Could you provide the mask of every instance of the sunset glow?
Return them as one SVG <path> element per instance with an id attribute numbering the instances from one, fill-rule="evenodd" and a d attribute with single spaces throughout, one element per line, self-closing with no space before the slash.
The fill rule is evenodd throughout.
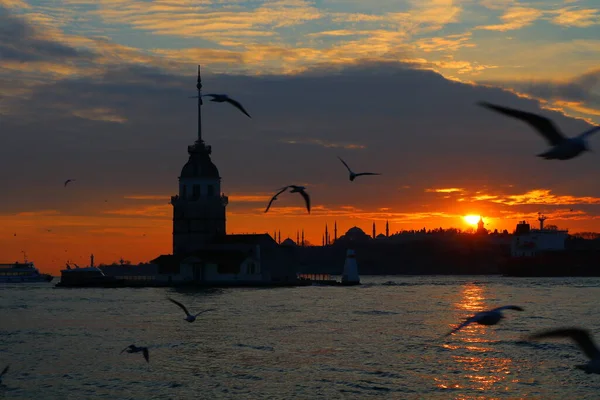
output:
<path id="1" fill-rule="evenodd" d="M 463 217 L 464 221 L 469 224 L 475 226 L 477 225 L 480 219 L 480 215 L 467 215 Z"/>

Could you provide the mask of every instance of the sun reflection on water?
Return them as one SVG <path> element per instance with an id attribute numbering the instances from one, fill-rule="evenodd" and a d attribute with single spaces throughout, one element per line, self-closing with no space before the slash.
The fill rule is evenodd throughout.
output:
<path id="1" fill-rule="evenodd" d="M 493 389 L 497 390 L 507 383 L 515 381 L 511 378 L 511 372 L 514 368 L 513 360 L 509 358 L 496 346 L 495 326 L 486 326 L 475 324 L 470 324 L 448 338 L 447 342 L 442 345 L 444 349 L 449 351 L 455 368 L 442 376 L 434 378 L 436 386 L 441 389 L 468 389 L 482 391 Z M 464 285 L 454 306 L 462 317 L 466 318 L 475 313 L 490 308 L 486 303 L 486 287 L 482 285 L 476 285 L 471 283 Z M 477 398 L 478 396 L 460 398 Z M 456 324 L 452 324 L 449 328 L 453 328 Z M 455 321 L 459 323 L 463 321 Z"/>

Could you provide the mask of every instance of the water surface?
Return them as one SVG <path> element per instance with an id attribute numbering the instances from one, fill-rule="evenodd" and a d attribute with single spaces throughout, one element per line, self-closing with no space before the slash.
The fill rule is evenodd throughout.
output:
<path id="1" fill-rule="evenodd" d="M 363 285 L 352 287 L 311 287 L 264 289 L 224 289 L 195 291 L 166 288 L 78 289 L 54 288 L 52 284 L 16 284 L 0 286 L 0 367 L 12 365 L 0 390 L 0 398 L 15 399 L 363 399 L 600 399 L 600 375 L 588 375 L 572 366 L 588 360 L 569 340 L 555 340 L 532 344 L 520 342 L 522 337 L 533 331 L 560 326 L 584 326 L 600 337 L 600 278 L 415 277 L 391 276 L 385 277 L 362 277 Z M 523 305 L 525 312 L 507 310 L 504 322 L 491 328 L 472 324 L 449 338 L 441 337 L 472 312 L 508 304 Z M 182 301 L 192 311 L 216 307 L 193 323 L 184 322 L 180 308 L 165 300 L 166 295 Z M 131 343 L 150 347 L 150 364 L 139 354 L 118 353 Z"/>

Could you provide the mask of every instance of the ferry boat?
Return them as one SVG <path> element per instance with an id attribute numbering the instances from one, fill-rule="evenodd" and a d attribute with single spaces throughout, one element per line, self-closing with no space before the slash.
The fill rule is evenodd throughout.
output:
<path id="1" fill-rule="evenodd" d="M 14 262 L 16 263 L 0 263 L 0 283 L 16 283 L 39 282 L 49 282 L 53 280 L 53 276 L 49 274 L 43 274 L 35 267 L 33 262 L 29 262 L 25 261 L 24 263 Z"/>
<path id="2" fill-rule="evenodd" d="M 112 276 L 106 276 L 100 268 L 94 266 L 94 257 L 92 253 L 91 258 L 90 266 L 86 267 L 80 267 L 75 264 L 73 268 L 71 265 L 67 264 L 66 269 L 61 270 L 61 280 L 54 286 L 59 287 L 120 287 L 124 286 L 125 281 Z"/>
<path id="3" fill-rule="evenodd" d="M 580 248 L 568 245 L 569 234 L 567 230 L 561 230 L 555 227 L 544 227 L 545 216 L 540 214 L 538 220 L 540 224 L 538 229 L 534 229 L 525 221 L 518 222 L 511 245 L 511 255 L 501 269 L 503 276 L 524 277 L 600 277 L 600 250 Z"/>

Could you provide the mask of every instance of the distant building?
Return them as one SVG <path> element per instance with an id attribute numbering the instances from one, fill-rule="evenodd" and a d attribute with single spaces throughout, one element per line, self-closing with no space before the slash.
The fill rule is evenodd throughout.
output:
<path id="1" fill-rule="evenodd" d="M 337 240 L 341 243 L 352 242 L 367 242 L 373 239 L 360 228 L 355 226 L 351 228 Z"/>
<path id="2" fill-rule="evenodd" d="M 477 227 L 476 234 L 485 235 L 489 232 L 487 230 L 484 226 L 485 224 L 481 216 L 480 215 L 480 219 L 477 225 Z"/>

